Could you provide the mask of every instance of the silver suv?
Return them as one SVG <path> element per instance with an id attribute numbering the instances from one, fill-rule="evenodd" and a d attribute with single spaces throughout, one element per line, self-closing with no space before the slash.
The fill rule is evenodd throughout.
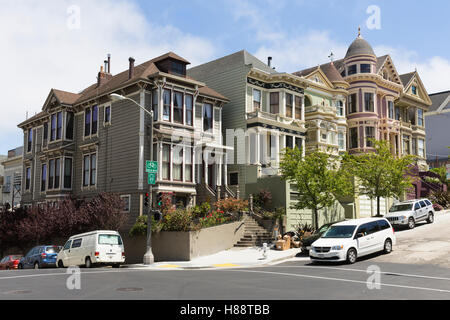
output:
<path id="1" fill-rule="evenodd" d="M 384 216 L 390 222 L 392 226 L 406 226 L 410 229 L 414 228 L 417 222 L 426 221 L 429 223 L 434 223 L 434 216 L 435 212 L 432 203 L 427 199 L 421 199 L 417 200 L 410 200 L 397 203 L 393 205 L 389 211 L 390 212 Z"/>

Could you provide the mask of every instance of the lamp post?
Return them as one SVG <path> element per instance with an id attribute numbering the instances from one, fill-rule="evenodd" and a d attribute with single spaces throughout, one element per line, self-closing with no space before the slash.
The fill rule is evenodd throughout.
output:
<path id="1" fill-rule="evenodd" d="M 153 185 L 149 184 L 148 191 L 150 199 L 148 208 L 147 213 L 147 249 L 145 254 L 143 258 L 143 262 L 146 266 L 154 263 L 154 256 L 152 252 L 151 243 L 151 219 L 153 198 L 152 191 L 152 186 Z M 128 100 L 132 102 L 148 114 L 150 115 L 150 159 L 153 159 L 153 110 L 148 111 L 145 108 L 135 101 L 131 99 L 118 94 L 112 93 L 114 94 L 110 94 L 110 98 L 114 101 L 119 101 Z"/>

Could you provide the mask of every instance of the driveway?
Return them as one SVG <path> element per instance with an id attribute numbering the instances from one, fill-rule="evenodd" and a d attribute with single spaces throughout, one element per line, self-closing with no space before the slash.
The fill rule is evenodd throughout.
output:
<path id="1" fill-rule="evenodd" d="M 373 259 L 374 261 L 398 263 L 413 264 L 428 264 L 450 268 L 450 211 L 444 212 L 436 212 L 434 224 L 418 223 L 415 229 L 411 230 L 402 229 L 396 231 L 397 244 L 391 254 L 387 255 L 381 255 Z"/>

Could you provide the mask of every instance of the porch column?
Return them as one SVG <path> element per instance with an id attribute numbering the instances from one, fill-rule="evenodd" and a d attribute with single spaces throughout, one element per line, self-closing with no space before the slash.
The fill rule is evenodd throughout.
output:
<path id="1" fill-rule="evenodd" d="M 225 162 L 223 166 L 224 175 L 224 179 L 223 182 L 224 186 L 227 186 L 227 168 L 228 156 L 226 151 L 224 154 L 224 162 Z"/>

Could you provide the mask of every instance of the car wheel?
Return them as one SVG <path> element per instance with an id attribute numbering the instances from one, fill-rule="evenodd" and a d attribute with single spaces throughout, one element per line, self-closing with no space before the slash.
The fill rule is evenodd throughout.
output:
<path id="1" fill-rule="evenodd" d="M 40 267 L 38 262 L 35 262 L 34 267 L 34 269 L 39 269 Z"/>
<path id="2" fill-rule="evenodd" d="M 23 269 L 23 265 L 22 264 L 18 264 L 18 269 Z"/>
<path id="3" fill-rule="evenodd" d="M 408 228 L 410 229 L 414 229 L 415 225 L 415 223 L 414 218 L 410 217 L 408 221 Z"/>
<path id="4" fill-rule="evenodd" d="M 92 267 L 92 263 L 90 257 L 87 257 L 85 260 L 85 266 L 86 268 L 90 268 Z"/>
<path id="5" fill-rule="evenodd" d="M 6 270 L 10 270 L 9 265 L 8 267 L 7 265 Z"/>
<path id="6" fill-rule="evenodd" d="M 112 267 L 115 268 L 120 268 L 120 264 L 113 264 Z"/>
<path id="7" fill-rule="evenodd" d="M 347 262 L 350 264 L 354 264 L 356 262 L 357 258 L 357 253 L 355 249 L 353 248 L 352 248 L 348 250 L 347 255 Z"/>
<path id="8" fill-rule="evenodd" d="M 392 251 L 392 241 L 390 239 L 386 239 L 385 243 L 384 244 L 384 253 L 387 254 L 391 253 Z"/>
<path id="9" fill-rule="evenodd" d="M 432 223 L 434 222 L 434 214 L 431 212 L 429 212 L 428 219 L 427 218 L 427 223 L 431 224 Z"/>
<path id="10" fill-rule="evenodd" d="M 59 260 L 57 264 L 57 267 L 60 268 L 64 268 L 64 265 L 62 260 Z"/>

